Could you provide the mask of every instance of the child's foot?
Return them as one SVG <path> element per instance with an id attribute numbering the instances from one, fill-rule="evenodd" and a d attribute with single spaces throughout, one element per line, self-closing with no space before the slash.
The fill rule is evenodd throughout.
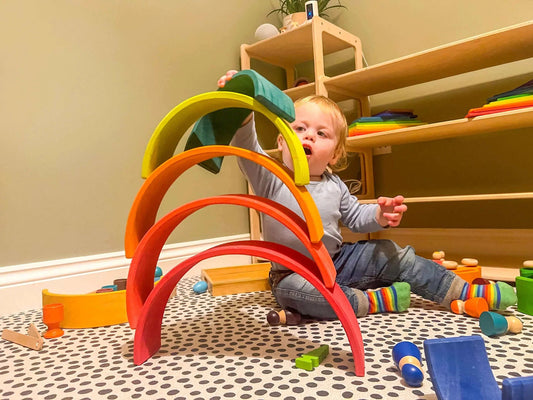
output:
<path id="1" fill-rule="evenodd" d="M 504 282 L 497 282 L 495 283 L 491 283 L 484 285 L 470 284 L 466 283 L 463 288 L 460 299 L 465 300 L 475 297 L 483 297 L 486 299 L 490 309 L 503 310 L 512 305 L 516 304 L 517 300 L 516 294 L 512 286 Z"/>
<path id="2" fill-rule="evenodd" d="M 364 292 L 369 302 L 369 314 L 383 312 L 402 312 L 407 310 L 410 304 L 410 285 L 406 282 L 395 282 L 392 286 L 373 290 L 368 290 Z"/>

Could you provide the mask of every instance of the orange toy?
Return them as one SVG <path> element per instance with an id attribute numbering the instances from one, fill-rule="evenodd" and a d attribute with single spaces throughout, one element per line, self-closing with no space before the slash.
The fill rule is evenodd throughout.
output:
<path id="1" fill-rule="evenodd" d="M 466 314 L 476 318 L 479 318 L 482 312 L 489 311 L 488 303 L 485 298 L 481 297 L 476 297 L 468 299 L 467 301 L 457 300 L 452 301 L 451 305 L 451 309 L 453 313 L 460 314 L 466 313 Z"/>
<path id="2" fill-rule="evenodd" d="M 43 336 L 48 339 L 52 338 L 56 338 L 61 336 L 65 333 L 60 327 L 60 323 L 62 322 L 64 315 L 64 311 L 63 304 L 57 303 L 52 304 L 48 304 L 43 307 L 43 322 L 47 325 L 48 329 Z"/>

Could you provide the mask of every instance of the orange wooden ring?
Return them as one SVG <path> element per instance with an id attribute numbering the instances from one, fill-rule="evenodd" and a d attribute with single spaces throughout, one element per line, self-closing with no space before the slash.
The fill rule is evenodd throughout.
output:
<path id="1" fill-rule="evenodd" d="M 313 243 L 319 242 L 323 235 L 323 228 L 319 212 L 311 196 L 305 187 L 296 185 L 293 180 L 290 171 L 279 163 L 267 156 L 262 155 L 252 151 L 232 146 L 206 146 L 189 150 L 173 157 L 158 167 L 146 180 L 139 191 L 130 210 L 126 228 L 125 243 L 126 257 L 131 258 L 140 240 L 150 227 L 154 224 L 159 207 L 164 196 L 174 181 L 189 168 L 201 162 L 214 157 L 233 155 L 250 160 L 266 168 L 279 178 L 288 188 L 295 197 L 302 210 L 304 217 L 307 222 L 310 238 Z"/>

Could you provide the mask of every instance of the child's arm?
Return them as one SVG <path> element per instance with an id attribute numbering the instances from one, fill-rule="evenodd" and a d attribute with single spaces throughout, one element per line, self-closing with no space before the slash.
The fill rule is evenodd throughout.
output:
<path id="1" fill-rule="evenodd" d="M 405 197 L 398 195 L 393 198 L 387 197 L 380 197 L 376 200 L 379 206 L 376 211 L 376 220 L 384 227 L 390 226 L 391 227 L 395 227 L 399 225 L 403 216 L 403 213 L 407 211 L 407 206 L 403 202 Z"/>

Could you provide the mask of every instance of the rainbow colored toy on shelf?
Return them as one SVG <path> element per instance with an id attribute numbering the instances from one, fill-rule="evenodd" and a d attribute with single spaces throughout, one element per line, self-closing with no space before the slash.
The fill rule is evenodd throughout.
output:
<path id="1" fill-rule="evenodd" d="M 368 117 L 362 117 L 356 120 L 349 125 L 349 136 L 355 136 L 398 129 L 416 126 L 425 124 L 423 122 L 417 119 L 417 116 L 412 113 L 412 110 L 387 110 Z"/>
<path id="2" fill-rule="evenodd" d="M 481 107 L 471 109 L 466 116 L 468 118 L 495 113 L 520 109 L 533 106 L 533 80 L 531 80 L 526 83 L 510 91 L 495 95 L 487 100 L 488 103 Z"/>
<path id="3" fill-rule="evenodd" d="M 138 365 L 143 363 L 161 348 L 161 327 L 166 304 L 173 289 L 188 270 L 202 260 L 222 255 L 237 254 L 257 256 L 282 264 L 307 279 L 328 301 L 345 329 L 353 354 L 356 376 L 364 376 L 364 357 L 362 337 L 354 311 L 336 281 L 336 269 L 322 241 L 323 227 L 317 207 L 305 186 L 310 181 L 306 156 L 298 138 L 285 120 L 294 121 L 294 106 L 290 98 L 260 75 L 249 69 L 238 73 L 222 89 L 193 97 L 176 106 L 160 123 L 152 135 L 144 155 L 142 173 L 146 180 L 140 189 L 130 210 L 126 228 L 125 241 L 126 256 L 132 258 L 127 282 L 126 297 L 128 321 L 131 327 L 136 330 L 134 337 L 134 363 Z M 152 279 L 160 252 L 169 236 L 185 218 L 204 207 L 221 204 L 228 204 L 256 209 L 282 223 L 298 237 L 309 251 L 311 259 L 285 246 L 270 242 L 250 240 L 226 243 L 203 251 L 182 262 L 165 274 L 155 287 Z M 255 195 L 229 194 L 200 199 L 182 205 L 156 221 L 157 213 L 164 196 L 170 187 L 186 170 L 198 164 L 215 173 L 219 170 L 224 156 L 237 156 L 259 164 L 277 176 L 290 190 L 302 210 L 303 218 L 278 203 Z M 260 113 L 273 123 L 286 140 L 293 160 L 294 174 L 272 158 L 245 149 L 229 146 L 232 137 L 250 110 Z M 174 155 L 178 141 L 199 117 L 188 140 L 184 152 Z"/>

